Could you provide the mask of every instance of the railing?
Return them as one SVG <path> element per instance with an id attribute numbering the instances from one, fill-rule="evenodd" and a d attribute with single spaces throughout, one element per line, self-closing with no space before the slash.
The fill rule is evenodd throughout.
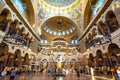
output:
<path id="1" fill-rule="evenodd" d="M 18 15 L 17 17 L 22 21 L 26 28 L 27 26 L 28 29 L 33 35 L 37 40 L 41 40 L 40 39 L 38 35 L 33 29 L 31 25 L 29 23 L 23 15 L 22 17 L 22 15 L 17 8 L 13 2 L 13 0 L 5 0 L 9 7 L 11 7 L 14 12 Z"/>
<path id="2" fill-rule="evenodd" d="M 8 35 L 6 34 L 3 39 L 3 41 L 7 42 L 8 43 L 16 45 L 20 45 L 29 47 L 29 41 L 27 41 L 27 40 L 23 38 L 24 37 L 18 34 L 14 34 Z"/>

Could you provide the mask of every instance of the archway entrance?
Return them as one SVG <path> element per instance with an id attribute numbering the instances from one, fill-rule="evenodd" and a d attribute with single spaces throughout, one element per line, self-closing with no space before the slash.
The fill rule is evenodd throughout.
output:
<path id="1" fill-rule="evenodd" d="M 21 65 L 21 51 L 18 49 L 17 49 L 14 54 L 13 59 L 13 67 L 20 67 Z"/>
<path id="2" fill-rule="evenodd" d="M 89 54 L 88 65 L 89 67 L 93 67 L 94 65 L 94 57 L 92 53 Z"/>
<path id="3" fill-rule="evenodd" d="M 8 60 L 8 56 L 9 58 L 8 53 L 9 49 L 8 45 L 4 43 L 0 43 L 0 71 L 1 73 L 2 69 L 6 68 L 5 67 L 8 63 L 7 64 Z"/>
<path id="4" fill-rule="evenodd" d="M 9 10 L 5 8 L 1 13 L 0 16 L 0 30 L 4 32 L 5 32 L 7 27 L 8 27 L 8 23 L 12 20 L 10 20 L 11 18 L 11 14 Z"/>
<path id="5" fill-rule="evenodd" d="M 103 54 L 101 50 L 97 50 L 96 53 L 96 66 L 98 67 L 102 67 L 103 65 L 104 60 L 103 59 Z"/>
<path id="6" fill-rule="evenodd" d="M 116 17 L 113 11 L 111 10 L 109 11 L 108 11 L 105 17 L 106 22 L 108 26 L 110 33 L 114 32 L 115 31 L 119 28 L 119 25 Z"/>
<path id="7" fill-rule="evenodd" d="M 23 65 L 28 65 L 29 63 L 29 54 L 27 52 L 24 57 L 24 60 Z"/>
<path id="8" fill-rule="evenodd" d="M 110 56 L 111 60 L 111 66 L 113 66 L 113 67 L 117 65 L 119 62 L 120 64 L 120 54 L 119 56 L 120 52 L 120 49 L 118 45 L 114 43 L 110 43 L 112 44 L 109 44 L 108 49 L 108 55 Z M 115 63 L 115 64 L 114 65 L 114 63 Z"/>

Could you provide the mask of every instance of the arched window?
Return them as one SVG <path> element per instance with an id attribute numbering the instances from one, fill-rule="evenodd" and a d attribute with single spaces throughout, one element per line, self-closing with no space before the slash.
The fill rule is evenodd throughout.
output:
<path id="1" fill-rule="evenodd" d="M 108 11 L 105 17 L 106 22 L 110 33 L 115 32 L 119 27 L 119 25 L 116 17 L 113 11 L 111 10 L 109 11 Z"/>

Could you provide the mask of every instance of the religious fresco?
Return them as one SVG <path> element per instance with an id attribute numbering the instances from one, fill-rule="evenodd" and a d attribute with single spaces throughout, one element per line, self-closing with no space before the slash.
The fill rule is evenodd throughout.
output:
<path id="1" fill-rule="evenodd" d="M 37 4 L 38 18 L 37 16 L 38 23 L 37 21 L 38 25 L 38 26 L 42 26 L 40 25 L 47 19 L 51 17 L 53 17 L 57 15 L 58 16 L 65 16 L 69 18 L 74 21 L 75 21 L 75 22 L 78 26 L 79 27 L 80 27 L 81 19 L 82 5 L 82 4 L 77 5 L 74 9 L 68 9 L 70 10 L 65 9 L 67 10 L 56 9 L 52 9 L 47 6 L 46 7 L 42 5 L 44 4 L 39 3 Z M 52 0 L 54 2 L 55 4 L 54 0 Z M 60 1 L 56 2 L 57 3 Z M 43 0 L 45 1 L 47 0 Z"/>
<path id="2" fill-rule="evenodd" d="M 98 2 L 94 5 L 92 5 L 93 16 L 96 16 L 100 8 L 105 2 L 105 0 L 98 0 Z"/>
<path id="3" fill-rule="evenodd" d="M 81 25 L 82 13 L 82 4 L 77 5 L 79 6 L 75 6 L 77 7 L 73 9 L 69 11 L 68 10 L 68 14 L 69 14 L 71 19 L 74 21 L 76 21 L 74 22 L 78 25 L 77 26 L 81 28 L 80 23 Z"/>
<path id="4" fill-rule="evenodd" d="M 76 2 L 78 0 L 43 0 L 43 1 L 52 6 L 62 8 L 60 7 L 65 7 L 70 5 Z"/>
<path id="5" fill-rule="evenodd" d="M 5 1 L 4 0 L 0 0 L 0 5 L 5 4 Z"/>
<path id="6" fill-rule="evenodd" d="M 43 21 L 46 17 L 47 16 L 49 16 L 47 14 L 49 13 L 45 10 L 47 9 L 44 9 L 42 5 L 38 3 L 37 4 L 37 12 L 38 10 L 37 15 L 37 26 L 41 26 L 41 25 Z"/>
<path id="7" fill-rule="evenodd" d="M 26 11 L 25 13 L 26 9 L 26 6 L 28 6 L 24 3 L 22 3 L 22 0 L 13 0 L 13 2 L 17 8 L 18 8 L 20 13 L 24 16 L 25 16 Z"/>

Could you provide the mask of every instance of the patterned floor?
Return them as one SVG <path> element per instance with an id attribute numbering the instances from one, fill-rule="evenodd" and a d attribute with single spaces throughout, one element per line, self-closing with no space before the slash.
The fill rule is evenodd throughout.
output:
<path id="1" fill-rule="evenodd" d="M 43 74 L 37 73 L 33 74 L 35 73 L 33 73 L 29 75 L 24 75 L 24 74 L 20 76 L 16 76 L 15 80 L 111 80 L 111 79 L 103 77 L 93 77 L 86 75 L 81 75 L 79 79 L 76 77 L 76 74 L 69 74 L 65 76 L 67 77 L 57 77 L 57 79 L 53 79 L 55 78 L 50 75 L 51 76 L 49 76 L 44 73 Z M 5 79 L 8 80 L 9 80 L 9 76 Z"/>

